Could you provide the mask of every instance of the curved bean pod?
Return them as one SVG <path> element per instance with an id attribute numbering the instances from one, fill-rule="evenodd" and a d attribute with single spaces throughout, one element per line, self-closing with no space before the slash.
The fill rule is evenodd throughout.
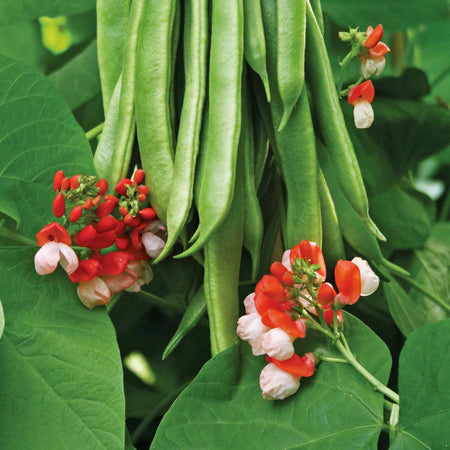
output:
<path id="1" fill-rule="evenodd" d="M 171 53 L 172 33 L 175 10 L 175 0 L 168 0 L 163 2 L 155 0 L 147 0 L 144 6 L 142 27 L 139 37 L 137 57 L 136 90 L 136 121 L 140 154 L 143 168 L 146 174 L 146 183 L 150 192 L 150 201 L 159 218 L 165 222 L 168 203 L 173 174 L 173 142 L 170 113 L 169 99 L 170 95 L 169 86 L 171 75 Z"/>
<path id="2" fill-rule="evenodd" d="M 306 53 L 306 59 L 307 75 L 310 82 L 309 85 L 319 121 L 320 128 L 326 145 L 331 155 L 340 186 L 347 199 L 372 234 L 382 240 L 386 240 L 369 216 L 368 211 L 368 201 L 360 170 L 346 126 L 340 106 L 323 37 L 310 5 L 307 1 L 307 21 L 306 34 L 307 38 Z"/>
<path id="3" fill-rule="evenodd" d="M 261 7 L 260 0 L 244 0 L 244 52 L 245 58 L 250 66 L 260 77 L 263 83 L 267 99 L 270 103 L 271 97 L 266 66 L 266 49 L 264 33 L 261 12 Z"/>
<path id="4" fill-rule="evenodd" d="M 103 104 L 105 117 L 106 117 L 112 95 L 122 70 L 124 51 L 127 33 L 130 8 L 130 0 L 97 0 L 97 43 L 98 61 L 102 92 Z"/>
<path id="5" fill-rule="evenodd" d="M 186 3 L 185 20 L 190 22 L 190 26 L 186 30 L 184 41 L 185 49 L 185 59 L 186 85 L 178 135 L 174 167 L 174 174 L 167 211 L 168 240 L 164 249 L 156 261 L 158 261 L 166 256 L 176 241 L 187 219 L 192 202 L 196 161 L 199 148 L 200 133 L 202 124 L 202 116 L 205 94 L 208 26 L 207 21 L 207 0 L 192 0 Z"/>
<path id="6" fill-rule="evenodd" d="M 284 129 L 302 92 L 304 84 L 305 41 L 306 19 L 306 0 L 277 0 L 277 50 L 276 54 L 277 62 L 277 76 L 279 93 L 283 107 L 283 111 L 278 130 L 279 131 Z"/>
<path id="7" fill-rule="evenodd" d="M 204 163 L 205 167 L 199 197 L 198 207 L 200 222 L 200 228 L 197 241 L 178 257 L 188 256 L 201 249 L 225 219 L 229 211 L 234 191 L 237 153 L 241 123 L 241 79 L 243 60 L 243 9 L 242 0 L 236 0 L 232 2 L 221 0 L 212 0 L 212 24 L 209 81 L 209 114 L 208 147 Z"/>

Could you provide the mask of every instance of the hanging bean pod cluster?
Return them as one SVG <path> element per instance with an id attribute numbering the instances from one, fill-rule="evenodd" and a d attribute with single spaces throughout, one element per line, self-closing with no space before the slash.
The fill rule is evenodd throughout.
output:
<path id="1" fill-rule="evenodd" d="M 344 249 L 349 247 L 380 265 L 391 264 L 382 257 L 377 239 L 385 239 L 369 217 L 367 196 L 355 153 L 343 118 L 323 36 L 323 21 L 319 0 L 147 0 L 100 0 L 98 4 L 98 50 L 105 116 L 105 125 L 94 159 L 98 174 L 109 180 L 112 186 L 131 171 L 130 161 L 139 158 L 145 171 L 150 200 L 159 218 L 167 224 L 168 241 L 156 264 L 168 256 L 178 258 L 192 256 L 204 266 L 204 290 L 210 323 L 212 352 L 217 353 L 236 341 L 235 325 L 238 317 L 238 291 L 242 249 L 251 256 L 252 268 L 247 271 L 254 279 L 267 270 L 275 249 L 290 248 L 304 240 L 316 242 L 330 258 L 330 265 L 345 257 Z M 117 36 L 114 41 L 103 39 L 107 34 Z"/>

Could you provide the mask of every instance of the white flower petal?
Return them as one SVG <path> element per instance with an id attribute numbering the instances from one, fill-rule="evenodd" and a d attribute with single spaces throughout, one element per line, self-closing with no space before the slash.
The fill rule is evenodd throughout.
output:
<path id="1" fill-rule="evenodd" d="M 361 129 L 369 128 L 372 124 L 374 120 L 374 113 L 371 105 L 368 101 L 359 99 L 353 103 L 354 109 L 354 120 L 356 128 Z"/>
<path id="2" fill-rule="evenodd" d="M 294 353 L 293 340 L 294 342 L 295 337 L 291 336 L 280 328 L 274 328 L 262 335 L 262 347 L 266 354 L 276 359 L 281 361 L 286 360 L 292 357 Z"/>
<path id="3" fill-rule="evenodd" d="M 144 245 L 146 253 L 153 259 L 157 258 L 164 248 L 165 246 L 165 241 L 151 232 L 145 232 L 142 236 L 142 244 Z"/>
<path id="4" fill-rule="evenodd" d="M 254 339 L 248 341 L 250 344 L 252 348 L 252 352 L 254 356 L 260 356 L 265 354 L 266 353 L 263 348 L 262 345 L 262 341 L 263 335 L 260 336 Z"/>
<path id="5" fill-rule="evenodd" d="M 383 71 L 386 63 L 386 60 L 384 56 L 379 56 L 381 57 L 374 57 L 373 59 L 374 65 L 376 68 L 376 73 L 379 77 Z"/>
<path id="6" fill-rule="evenodd" d="M 247 314 L 256 313 L 257 313 L 256 307 L 255 304 L 255 294 L 254 292 L 250 294 L 244 299 L 244 303 L 245 309 Z"/>
<path id="7" fill-rule="evenodd" d="M 35 255 L 35 268 L 36 272 L 40 275 L 46 275 L 54 272 L 58 264 L 60 257 L 59 244 L 55 242 L 51 241 L 44 244 Z"/>
<path id="8" fill-rule="evenodd" d="M 283 253 L 282 258 L 282 265 L 286 267 L 289 271 L 292 271 L 292 269 L 290 261 L 290 256 L 291 250 L 287 250 Z"/>
<path id="9" fill-rule="evenodd" d="M 356 257 L 351 260 L 356 265 L 357 265 L 360 271 L 361 281 L 361 296 L 366 296 L 370 295 L 378 289 L 379 283 L 379 278 L 373 271 L 367 261 L 359 257 Z"/>
<path id="10" fill-rule="evenodd" d="M 78 258 L 76 254 L 72 248 L 67 245 L 63 243 L 58 243 L 60 255 L 60 263 L 68 275 L 70 275 L 78 269 L 79 262 Z"/>
<path id="11" fill-rule="evenodd" d="M 372 59 L 367 59 L 363 58 L 361 65 L 361 71 L 363 75 L 364 78 L 367 79 L 369 78 L 376 72 L 377 68 L 374 60 Z"/>
<path id="12" fill-rule="evenodd" d="M 252 313 L 240 317 L 237 323 L 237 334 L 242 340 L 249 341 L 253 340 L 259 337 L 269 330 L 270 328 L 263 324 L 261 320 L 261 316 L 257 313 Z"/>
<path id="13" fill-rule="evenodd" d="M 85 282 L 80 282 L 77 291 L 79 297 L 81 301 L 87 308 L 92 309 L 97 306 L 105 305 L 109 303 L 111 294 L 106 284 L 103 280 L 98 277 L 94 277 L 92 280 Z"/>
<path id="14" fill-rule="evenodd" d="M 300 377 L 288 373 L 279 368 L 274 363 L 270 363 L 265 366 L 260 375 L 260 386 L 262 391 L 262 395 L 265 400 L 281 400 L 295 393 L 299 389 L 300 383 Z"/>

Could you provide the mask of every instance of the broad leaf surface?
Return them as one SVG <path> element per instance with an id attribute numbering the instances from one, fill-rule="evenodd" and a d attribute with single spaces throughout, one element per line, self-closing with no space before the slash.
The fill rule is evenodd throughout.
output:
<path id="1" fill-rule="evenodd" d="M 17 220 L 17 229 L 10 227 L 15 223 L 8 217 L 1 229 L 0 248 L 0 294 L 7 322 L 0 346 L 0 432 L 3 447 L 10 449 L 48 449 L 52 448 L 77 449 L 81 448 L 124 449 L 124 401 L 121 362 L 114 330 L 105 310 L 88 311 L 78 300 L 75 286 L 60 267 L 53 275 L 42 277 L 35 273 L 33 259 L 37 249 L 34 245 L 34 234 L 44 225 L 52 221 L 53 175 L 57 169 L 62 169 L 68 174 L 93 173 L 92 157 L 87 141 L 64 101 L 42 75 L 25 65 L 0 56 L 0 211 Z M 31 246 L 20 246 L 22 242 L 29 242 Z"/>
<path id="2" fill-rule="evenodd" d="M 450 436 L 448 428 L 450 421 L 450 386 L 448 380 L 450 369 L 450 320 L 445 320 L 425 325 L 410 335 L 407 340 L 400 356 L 399 377 L 400 413 L 397 436 L 391 446 L 391 450 L 406 449 L 442 449 L 450 447 Z"/>
<path id="3" fill-rule="evenodd" d="M 353 27 L 360 26 L 364 31 L 369 24 L 374 27 L 381 22 L 386 30 L 392 31 L 406 30 L 408 27 L 428 22 L 443 21 L 448 15 L 448 6 L 446 0 L 416 0 L 412 2 L 409 0 L 378 0 L 375 4 L 368 0 L 322 0 L 322 5 L 324 12 L 332 18 L 334 22 L 343 27 Z"/>
<path id="4" fill-rule="evenodd" d="M 270 402 L 262 399 L 259 384 L 259 374 L 265 363 L 263 357 L 253 357 L 247 343 L 236 345 L 221 353 L 206 364 L 195 379 L 176 401 L 162 420 L 152 446 L 153 450 L 170 449 L 189 449 L 210 448 L 219 449 L 242 448 L 257 448 L 284 449 L 288 448 L 335 449 L 357 448 L 375 449 L 383 423 L 383 399 L 362 376 L 347 364 L 322 362 L 313 378 L 302 380 L 299 393 L 284 401 Z M 352 350 L 362 364 L 385 384 L 388 378 L 391 365 L 389 351 L 385 345 L 372 331 L 356 318 L 346 313 L 345 332 Z M 313 332 L 309 332 L 308 337 L 301 342 L 302 350 L 317 351 L 323 354 L 338 356 L 326 341 Z"/>
<path id="5" fill-rule="evenodd" d="M 446 223 L 438 223 L 434 226 L 430 237 L 423 248 L 415 251 L 412 260 L 408 269 L 415 280 L 422 286 L 450 305 L 450 288 L 449 284 L 450 274 L 450 225 Z M 416 329 L 427 323 L 444 319 L 450 316 L 448 312 L 416 290 L 406 285 L 404 287 L 396 281 L 384 284 L 385 292 L 391 314 L 402 333 L 406 336 Z"/>

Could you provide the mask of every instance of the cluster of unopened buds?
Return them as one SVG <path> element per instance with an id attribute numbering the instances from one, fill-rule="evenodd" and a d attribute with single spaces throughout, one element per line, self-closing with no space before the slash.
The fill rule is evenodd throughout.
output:
<path id="1" fill-rule="evenodd" d="M 380 23 L 374 30 L 370 25 L 365 33 L 359 32 L 358 28 L 339 33 L 340 40 L 351 44 L 352 48 L 350 52 L 340 65 L 344 66 L 354 57 L 358 57 L 361 61 L 361 77 L 354 85 L 344 92 L 348 94 L 348 103 L 354 106 L 354 119 L 356 128 L 369 128 L 372 124 L 374 120 L 374 115 L 371 103 L 375 95 L 375 91 L 372 83 L 369 79 L 373 74 L 380 75 L 384 69 L 386 61 L 385 56 L 391 49 L 381 41 L 383 34 L 383 28 Z"/>
<path id="2" fill-rule="evenodd" d="M 53 186 L 56 195 L 53 202 L 53 214 L 64 223 L 53 222 L 45 226 L 36 234 L 37 244 L 40 248 L 35 257 L 35 269 L 38 274 L 46 275 L 55 271 L 59 263 L 67 273 L 71 281 L 78 284 L 77 292 L 82 303 L 90 309 L 100 305 L 108 304 L 112 295 L 124 290 L 139 293 L 142 285 L 152 281 L 152 271 L 147 259 L 158 257 L 165 245 L 166 227 L 157 218 L 154 210 L 148 206 L 148 189 L 144 184 L 144 170 L 138 169 L 131 180 L 127 178 L 122 179 L 115 188 L 115 195 L 106 194 L 108 189 L 107 181 L 93 176 L 75 175 L 69 178 L 60 170 L 54 175 Z"/>
<path id="3" fill-rule="evenodd" d="M 321 357 L 310 353 L 300 356 L 295 353 L 294 342 L 297 338 L 305 338 L 308 327 L 333 327 L 336 332 L 343 324 L 342 306 L 354 304 L 362 296 L 370 295 L 378 288 L 379 279 L 365 260 L 356 257 L 351 261 L 340 260 L 336 266 L 334 275 L 338 293 L 331 283 L 326 282 L 326 268 L 322 251 L 316 243 L 305 240 L 283 254 L 282 262 L 274 262 L 270 269 L 271 274 L 263 276 L 256 286 L 255 292 L 248 295 L 244 301 L 246 314 L 238 319 L 237 333 L 240 338 L 250 343 L 254 355 L 266 355 L 267 364 L 261 372 L 260 383 L 263 398 L 269 400 L 283 399 L 293 394 L 299 389 L 301 377 L 311 377 L 314 373 L 316 364 Z"/>

